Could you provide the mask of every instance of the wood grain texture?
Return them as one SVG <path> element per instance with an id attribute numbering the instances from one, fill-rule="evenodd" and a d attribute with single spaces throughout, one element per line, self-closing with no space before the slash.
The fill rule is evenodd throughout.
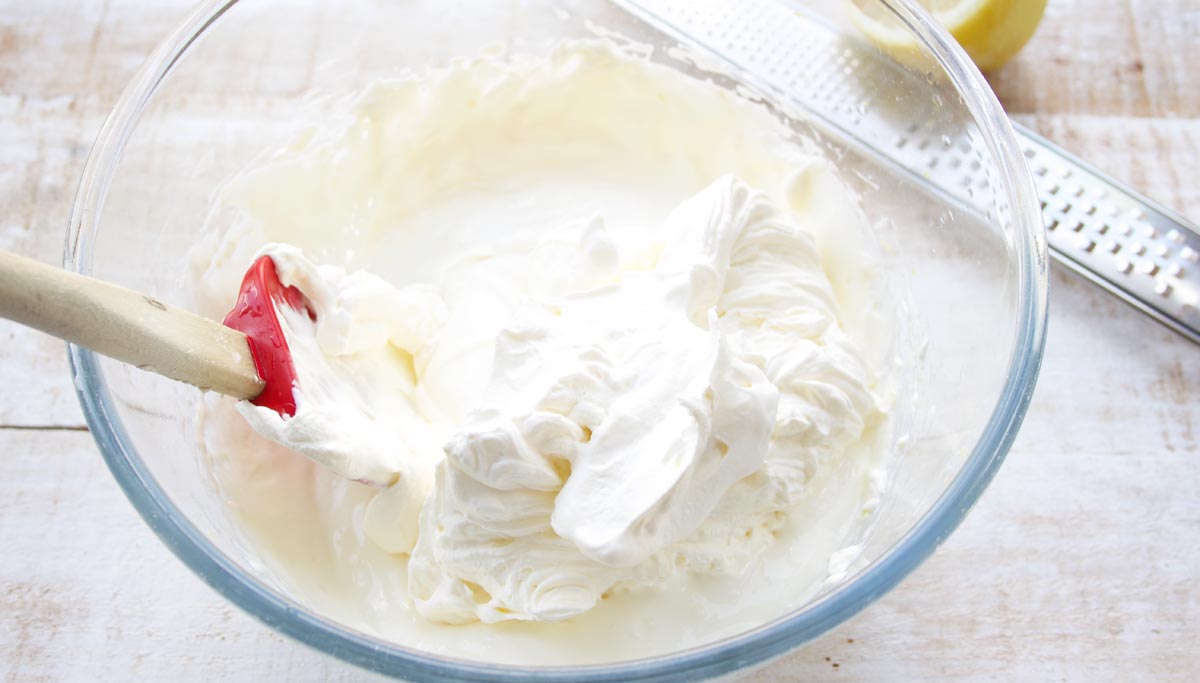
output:
<path id="1" fill-rule="evenodd" d="M 1200 64 L 1200 5 L 1192 0 L 1049 0 L 1044 18 L 1031 42 L 1015 59 L 991 77 L 993 85 L 1010 114 L 1070 114 L 1074 115 L 1195 119 L 1200 116 L 1200 73 L 1194 65 Z"/>
<path id="2" fill-rule="evenodd" d="M 107 356 L 178 381 L 240 399 L 253 399 L 263 392 L 264 383 L 258 374 L 246 335 L 200 315 L 171 306 L 145 294 L 59 268 L 6 250 L 0 250 L 0 316 Z"/>
<path id="3" fill-rule="evenodd" d="M 1037 393 L 1017 444 L 978 506 L 940 550 L 900 587 L 830 634 L 745 678 L 752 681 L 1195 680 L 1200 674 L 1195 645 L 1200 627 L 1200 350 L 1086 283 L 1056 267 L 1049 342 Z M 0 321 L 0 454 L 0 678 L 7 680 L 363 680 L 364 674 L 289 641 L 236 610 L 189 573 L 146 528 L 108 475 L 79 417 L 61 343 Z M 1006 106 L 1019 120 L 1196 221 L 1200 213 L 1200 69 L 1200 8 L 1194 0 L 1051 0 L 1046 20 L 1025 53 L 991 78 Z M 75 184 L 88 147 L 115 96 L 143 57 L 187 7 L 179 0 L 0 2 L 0 246 L 56 263 Z"/>
<path id="4" fill-rule="evenodd" d="M 197 579 L 152 534 L 115 485 L 87 432 L 0 429 L 0 452 L 26 456 L 0 458 L 0 478 L 7 487 L 19 481 L 20 489 L 5 488 L 0 528 L 5 550 L 0 565 L 0 681 L 196 681 L 220 679 L 255 681 L 363 681 L 363 673 L 294 643 L 247 617 Z"/>

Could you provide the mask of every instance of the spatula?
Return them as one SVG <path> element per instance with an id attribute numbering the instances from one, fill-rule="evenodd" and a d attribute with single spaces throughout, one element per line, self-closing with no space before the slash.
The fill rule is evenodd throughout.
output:
<path id="1" fill-rule="evenodd" d="M 165 304 L 154 298 L 116 285 L 63 270 L 0 249 L 0 316 L 145 370 L 207 390 L 250 401 L 289 417 L 295 414 L 296 405 L 293 389 L 297 373 L 276 314 L 276 305 L 285 305 L 312 315 L 299 289 L 282 285 L 270 256 L 258 257 L 244 276 L 236 304 L 222 324 Z"/>

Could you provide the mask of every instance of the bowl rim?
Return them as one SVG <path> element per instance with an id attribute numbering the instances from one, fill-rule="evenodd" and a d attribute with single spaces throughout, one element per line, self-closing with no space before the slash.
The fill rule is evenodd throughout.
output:
<path id="1" fill-rule="evenodd" d="M 144 465 L 119 418 L 95 353 L 68 344 L 69 359 L 75 387 L 89 428 L 110 471 L 134 507 L 165 545 L 209 586 L 263 623 L 317 650 L 369 670 L 410 679 L 433 677 L 448 681 L 678 681 L 719 676 L 775 658 L 837 626 L 886 593 L 928 557 L 960 523 L 995 474 L 1013 442 L 1029 404 L 1042 360 L 1048 315 L 1048 256 L 1040 210 L 1031 175 L 1008 119 L 982 75 L 954 40 L 911 0 L 878 0 L 916 36 L 938 61 L 973 116 L 998 166 L 998 182 L 1010 202 L 1017 285 L 1017 322 L 1007 378 L 989 420 L 965 463 L 933 506 L 905 535 L 862 573 L 814 603 L 749 631 L 709 644 L 653 658 L 586 666 L 526 667 L 481 663 L 430 655 L 351 630 L 314 613 L 241 570 L 181 513 Z M 84 274 L 91 273 L 91 241 L 110 181 L 132 131 L 157 88 L 190 46 L 239 0 L 207 0 L 198 5 L 152 53 L 123 92 L 102 127 L 85 164 L 71 212 L 64 252 L 64 267 Z"/>

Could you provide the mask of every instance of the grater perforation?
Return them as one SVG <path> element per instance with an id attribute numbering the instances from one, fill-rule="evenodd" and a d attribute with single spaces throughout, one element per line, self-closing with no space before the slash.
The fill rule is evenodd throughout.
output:
<path id="1" fill-rule="evenodd" d="M 923 92 L 929 87 L 919 76 L 892 63 L 874 48 L 825 24 L 801 7 L 790 7 L 776 0 L 705 1 L 701 0 L 618 0 L 634 12 L 672 34 L 716 52 L 730 64 L 750 74 L 881 159 L 906 170 L 910 175 L 995 222 L 994 207 L 1004 214 L 1009 208 L 996 200 L 994 169 L 980 160 L 977 150 L 985 148 L 972 125 L 954 137 L 942 134 L 952 122 L 934 94 L 931 105 L 911 113 L 902 121 L 879 93 L 863 84 L 895 83 L 894 92 Z M 1012 123 L 1040 198 L 1048 243 L 1055 258 L 1191 340 L 1200 344 L 1200 231 L 1183 218 L 1107 176 L 1017 123 Z"/>

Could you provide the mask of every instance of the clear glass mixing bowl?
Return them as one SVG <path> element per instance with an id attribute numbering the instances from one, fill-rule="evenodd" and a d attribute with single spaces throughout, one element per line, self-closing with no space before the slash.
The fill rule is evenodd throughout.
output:
<path id="1" fill-rule="evenodd" d="M 126 90 L 102 130 L 85 168 L 71 219 L 64 261 L 70 269 L 183 303 L 187 254 L 207 223 L 215 191 L 225 180 L 287 142 L 299 123 L 320 121 L 338 108 L 341 97 L 376 79 L 482 50 L 537 51 L 568 36 L 620 35 L 654 48 L 652 59 L 759 99 L 839 165 L 843 180 L 855 190 L 885 256 L 880 260 L 906 305 L 898 332 L 909 390 L 895 406 L 905 426 L 886 498 L 857 561 L 819 596 L 769 624 L 714 643 L 650 659 L 579 668 L 520 668 L 436 657 L 355 631 L 315 613 L 279 591 L 231 535 L 227 513 L 203 483 L 195 458 L 197 391 L 71 347 L 71 361 L 87 422 L 115 478 L 150 526 L 181 559 L 219 592 L 275 629 L 348 662 L 396 676 L 445 680 L 572 681 L 697 680 L 751 666 L 819 635 L 870 604 L 915 568 L 955 528 L 989 481 L 1012 443 L 1032 392 L 1044 342 L 1047 299 L 1046 250 L 1035 192 L 1007 120 L 983 79 L 948 36 L 905 0 L 858 0 L 914 44 L 902 67 L 856 39 L 843 2 L 670 2 L 622 0 L 413 0 L 336 3 L 273 0 L 203 2 L 154 53 Z"/>

